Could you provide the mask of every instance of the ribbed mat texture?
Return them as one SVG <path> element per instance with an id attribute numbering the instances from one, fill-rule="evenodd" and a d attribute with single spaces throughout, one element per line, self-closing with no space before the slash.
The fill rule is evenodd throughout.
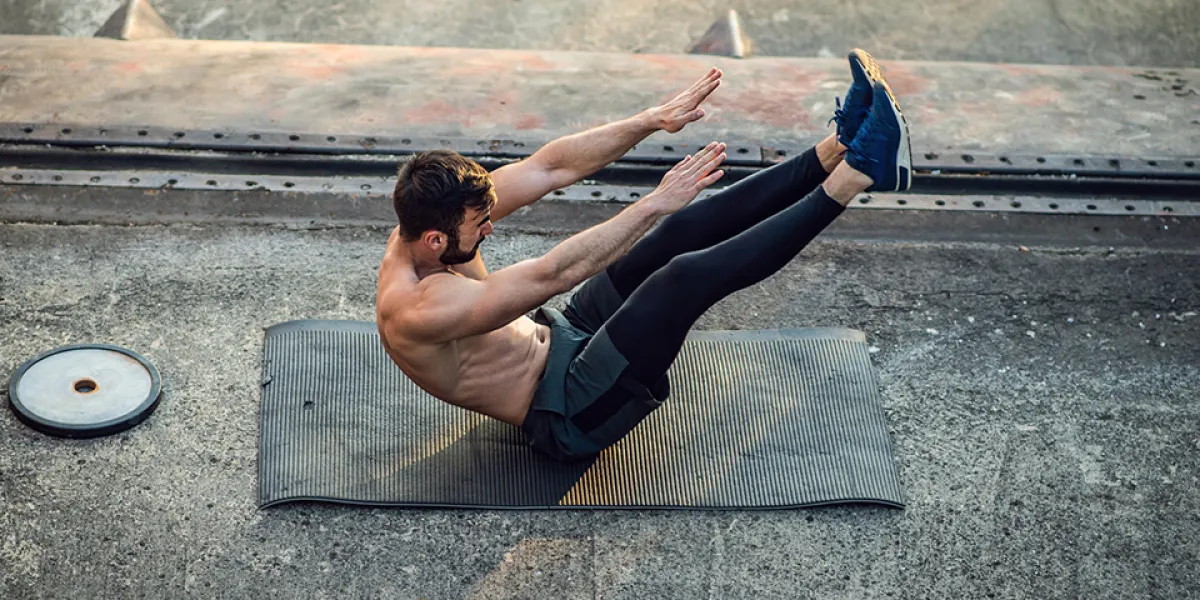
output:
<path id="1" fill-rule="evenodd" d="M 505 508 L 777 508 L 860 502 L 904 506 L 877 382 L 862 332 L 838 329 L 731 332 L 693 332 L 670 373 L 672 397 L 627 437 L 592 461 L 563 465 L 528 448 L 521 429 L 439 402 L 411 383 L 383 352 L 374 323 L 348 321 L 294 321 L 271 327 L 266 335 L 260 432 L 259 501 L 263 507 L 301 499 L 373 505 Z"/>

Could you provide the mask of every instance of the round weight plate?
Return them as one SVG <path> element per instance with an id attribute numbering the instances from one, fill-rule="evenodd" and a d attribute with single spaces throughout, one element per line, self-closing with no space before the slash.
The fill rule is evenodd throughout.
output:
<path id="1" fill-rule="evenodd" d="M 10 381 L 9 389 L 10 405 L 16 416 L 31 427 L 47 434 L 63 437 L 84 438 L 114 434 L 131 428 L 149 416 L 157 406 L 161 389 L 160 377 L 154 366 L 135 352 L 116 346 L 95 344 L 61 347 L 42 354 L 21 366 Z"/>

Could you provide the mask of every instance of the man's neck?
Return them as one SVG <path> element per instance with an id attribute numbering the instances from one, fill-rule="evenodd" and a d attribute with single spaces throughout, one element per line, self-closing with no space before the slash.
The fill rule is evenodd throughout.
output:
<path id="1" fill-rule="evenodd" d="M 417 277 L 418 281 L 422 280 L 433 274 L 444 272 L 448 272 L 450 269 L 434 257 L 423 256 L 424 253 L 414 249 L 409 243 L 404 243 L 401 250 L 404 254 L 405 261 L 410 265 Z"/>

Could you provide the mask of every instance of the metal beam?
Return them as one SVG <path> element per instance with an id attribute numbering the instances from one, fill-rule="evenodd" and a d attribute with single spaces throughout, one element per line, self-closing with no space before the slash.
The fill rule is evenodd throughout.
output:
<path id="1" fill-rule="evenodd" d="M 324 192 L 383 195 L 391 193 L 396 164 L 404 155 L 425 147 L 455 148 L 469 155 L 491 170 L 529 153 L 535 146 L 514 147 L 501 141 L 441 138 L 391 154 L 375 147 L 371 153 L 343 154 L 263 151 L 255 148 L 187 149 L 169 147 L 93 146 L 42 144 L 0 144 L 0 186 L 63 186 Z M 938 210 L 982 210 L 1023 212 L 1200 216 L 1200 180 L 1193 172 L 1182 178 L 1169 178 L 1169 162 L 1155 165 L 1165 171 L 1135 178 L 1125 171 L 1080 176 L 1053 171 L 1091 162 L 1117 167 L 1093 157 L 1087 159 L 1028 157 L 1005 158 L 1014 171 L 997 174 L 986 170 L 993 161 L 972 159 L 969 166 L 982 165 L 985 170 L 973 171 L 929 169 L 930 164 L 918 164 L 913 189 L 902 195 L 863 195 L 858 202 L 869 208 L 883 205 L 892 208 Z M 584 185 L 550 194 L 554 199 L 633 202 L 653 189 L 670 163 L 657 156 L 626 157 L 590 176 Z M 728 166 L 722 185 L 729 185 L 773 164 L 765 158 Z M 221 139 L 242 138 L 245 134 L 226 132 Z M 506 148 L 510 151 L 503 157 L 488 153 Z M 1026 164 L 1045 167 L 1045 172 L 1035 172 Z M 344 140 L 325 140 L 332 145 Z"/>
<path id="2" fill-rule="evenodd" d="M 451 136 L 421 137 L 342 135 L 225 130 L 195 130 L 127 126 L 101 127 L 55 124 L 0 123 L 0 144 L 27 146 L 30 157 L 40 154 L 44 148 L 181 150 L 291 155 L 377 156 L 394 157 L 432 149 L 452 149 L 466 156 L 494 159 L 521 159 L 529 156 L 549 140 L 476 139 Z M 979 177 L 1006 176 L 1054 176 L 1070 178 L 1142 179 L 1200 181 L 1200 156 L 1126 156 L 1107 154 L 998 154 L 970 152 L 948 153 L 932 151 L 918 152 L 913 157 L 913 169 L 922 177 L 964 175 Z M 746 140 L 728 140 L 728 166 L 764 168 L 805 151 L 802 147 L 780 148 L 757 145 Z M 670 166 L 698 148 L 695 144 L 645 142 L 635 147 L 617 162 Z M 1 160 L 12 160 L 12 150 L 0 152 Z"/>

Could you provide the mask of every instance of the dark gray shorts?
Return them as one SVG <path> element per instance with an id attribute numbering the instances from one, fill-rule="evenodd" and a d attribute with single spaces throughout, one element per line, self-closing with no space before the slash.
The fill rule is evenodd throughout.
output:
<path id="1" fill-rule="evenodd" d="M 551 340 L 546 368 L 523 426 L 533 447 L 557 459 L 566 461 L 590 458 L 621 439 L 664 401 L 669 393 L 669 384 L 665 376 L 651 390 L 624 373 L 629 361 L 613 346 L 602 324 L 620 307 L 621 299 L 603 272 L 585 283 L 572 297 L 566 310 L 562 312 L 547 308 L 540 308 L 535 319 L 551 328 Z"/>

